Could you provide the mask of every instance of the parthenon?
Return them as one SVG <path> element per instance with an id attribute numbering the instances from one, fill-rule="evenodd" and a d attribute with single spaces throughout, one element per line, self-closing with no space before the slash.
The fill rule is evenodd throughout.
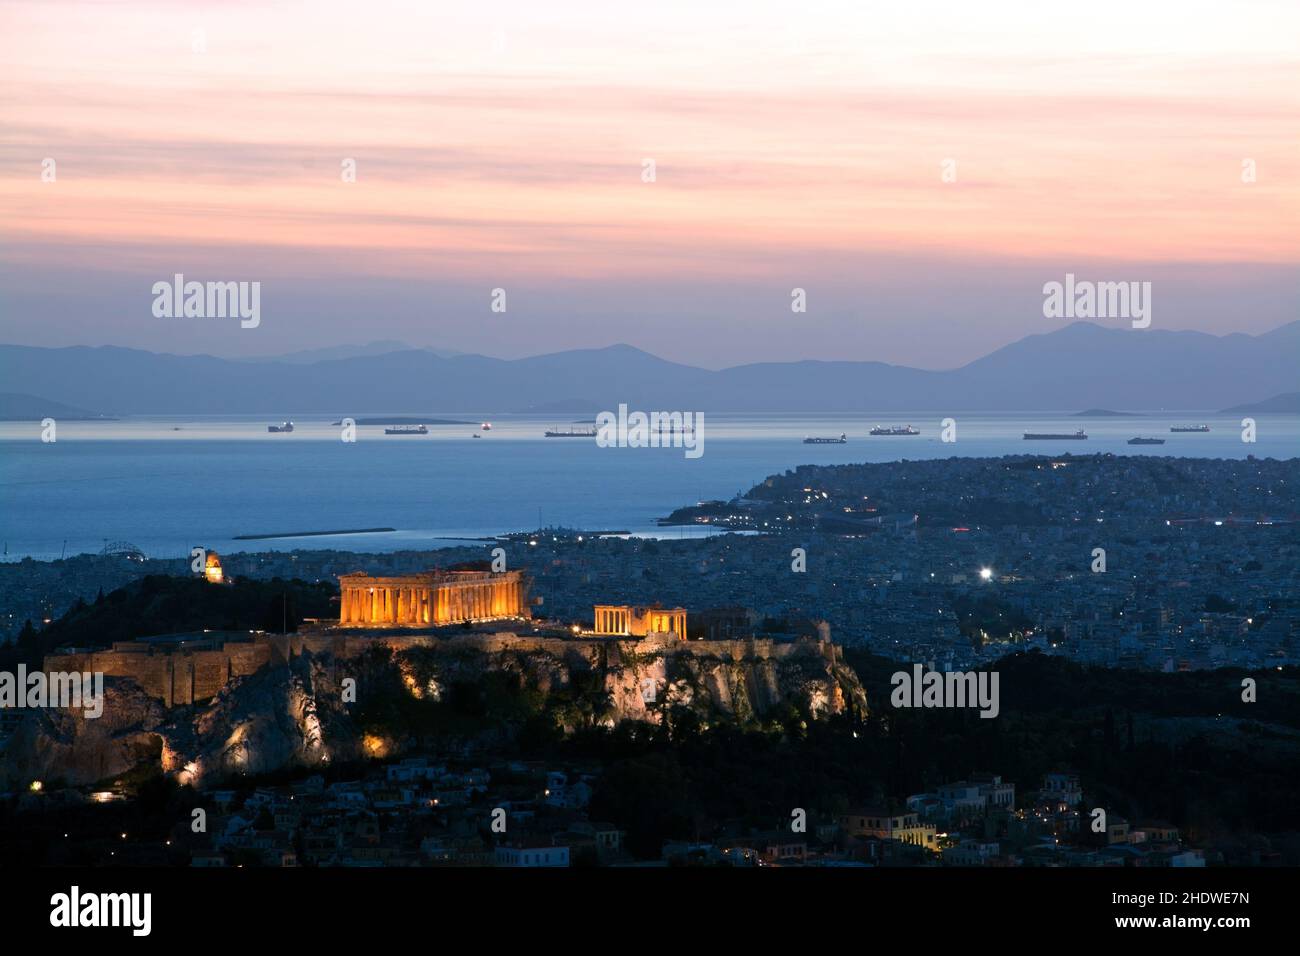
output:
<path id="1" fill-rule="evenodd" d="M 434 626 L 472 621 L 482 621 L 527 616 L 527 586 L 522 571 L 436 571 L 380 578 L 359 572 L 340 575 L 340 626 Z"/>

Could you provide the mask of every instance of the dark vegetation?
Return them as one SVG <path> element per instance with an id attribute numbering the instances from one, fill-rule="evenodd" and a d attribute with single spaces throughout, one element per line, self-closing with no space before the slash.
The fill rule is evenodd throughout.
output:
<path id="1" fill-rule="evenodd" d="M 331 606 L 331 598 L 337 596 L 337 589 L 329 583 L 309 583 L 299 580 L 241 580 L 233 584 L 213 585 L 201 579 L 151 575 L 89 602 L 81 601 L 41 630 L 26 625 L 15 644 L 0 646 L 0 668 L 13 668 L 19 662 L 38 667 L 44 656 L 63 646 L 107 648 L 114 642 L 163 634 L 208 630 L 262 630 L 270 632 L 295 632 L 304 618 L 337 616 L 337 604 Z"/>
<path id="2" fill-rule="evenodd" d="M 893 709 L 888 703 L 893 662 L 851 650 L 846 656 L 866 686 L 874 715 L 861 723 L 847 718 L 811 723 L 793 719 L 781 733 L 753 733 L 722 726 L 702 733 L 691 720 L 672 723 L 667 731 L 630 727 L 578 733 L 558 747 L 558 754 L 596 758 L 606 769 L 593 796 L 592 814 L 627 826 L 631 849 L 649 854 L 667 838 L 708 837 L 720 829 L 772 828 L 787 820 L 793 806 L 826 817 L 851 805 L 893 803 L 982 769 L 1015 782 L 1021 802 L 1049 770 L 1068 769 L 1078 773 L 1090 802 L 1136 822 L 1164 819 L 1176 823 L 1195 844 L 1274 850 L 1292 864 L 1300 862 L 1300 838 L 1294 819 L 1295 794 L 1300 787 L 1300 680 L 1292 673 L 1260 672 L 1258 703 L 1241 701 L 1241 671 L 1219 671 L 1169 675 L 1087 668 L 1040 654 L 1014 655 L 999 663 L 1002 716 L 983 720 L 974 711 Z"/>

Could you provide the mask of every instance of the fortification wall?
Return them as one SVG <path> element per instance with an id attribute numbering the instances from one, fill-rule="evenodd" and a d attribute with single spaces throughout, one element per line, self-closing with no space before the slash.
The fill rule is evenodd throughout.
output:
<path id="1" fill-rule="evenodd" d="M 170 707 L 204 701 L 216 696 L 231 679 L 254 673 L 273 660 L 273 647 L 267 642 L 256 639 L 251 641 L 229 642 L 219 648 L 195 650 L 176 650 L 122 642 L 108 650 L 83 653 L 48 655 L 42 666 L 46 672 L 101 672 L 107 677 L 127 678 L 133 680 L 147 693 Z"/>
<path id="2" fill-rule="evenodd" d="M 449 653 L 545 653 L 567 660 L 585 659 L 590 666 L 596 664 L 604 648 L 613 664 L 630 654 L 691 655 L 740 662 L 748 660 L 778 660 L 803 655 L 817 655 L 838 664 L 840 649 L 827 640 L 808 638 L 780 642 L 770 639 L 746 639 L 685 641 L 670 633 L 618 640 L 520 635 L 508 632 L 439 635 L 394 633 L 381 634 L 332 630 L 289 635 L 255 634 L 251 639 L 224 643 L 220 648 L 194 649 L 121 641 L 109 650 L 48 656 L 43 663 L 45 671 L 100 671 L 107 676 L 133 679 L 144 691 L 170 707 L 205 701 L 215 697 L 231 680 L 252 674 L 270 663 L 282 664 L 306 652 L 344 659 L 360 656 L 380 643 L 398 651 L 422 646 Z"/>

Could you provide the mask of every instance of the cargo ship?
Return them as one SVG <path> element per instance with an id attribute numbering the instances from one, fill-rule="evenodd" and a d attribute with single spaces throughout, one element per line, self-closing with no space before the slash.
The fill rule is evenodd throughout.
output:
<path id="1" fill-rule="evenodd" d="M 287 421 L 279 425 L 268 425 L 266 430 L 270 433 L 292 433 L 294 430 L 294 426 L 292 422 Z"/>
<path id="2" fill-rule="evenodd" d="M 875 436 L 912 436 L 919 435 L 920 431 L 909 425 L 905 426 L 880 426 L 878 425 L 870 430 L 870 435 Z"/>
<path id="3" fill-rule="evenodd" d="M 1034 433 L 1026 432 L 1023 436 L 1024 440 L 1084 440 L 1089 438 L 1082 428 L 1073 433 Z"/>
<path id="4" fill-rule="evenodd" d="M 417 425 L 397 425 L 385 428 L 384 434 L 388 435 L 424 435 L 429 433 L 426 425 L 422 424 Z"/>
<path id="5" fill-rule="evenodd" d="M 1174 433 L 1208 433 L 1211 427 L 1207 424 L 1198 424 L 1196 425 L 1181 425 L 1171 426 L 1170 431 Z"/>
<path id="6" fill-rule="evenodd" d="M 1147 437 L 1135 437 L 1128 440 L 1126 444 L 1133 445 L 1163 445 L 1166 440 L 1161 438 Z"/>
<path id="7" fill-rule="evenodd" d="M 590 429 L 550 429 L 545 431 L 544 436 L 548 438 L 596 438 L 597 431 L 594 427 Z"/>
<path id="8" fill-rule="evenodd" d="M 823 444 L 843 444 L 847 442 L 846 434 L 842 434 L 838 438 L 830 437 L 806 437 L 802 440 L 804 444 L 822 445 Z"/>

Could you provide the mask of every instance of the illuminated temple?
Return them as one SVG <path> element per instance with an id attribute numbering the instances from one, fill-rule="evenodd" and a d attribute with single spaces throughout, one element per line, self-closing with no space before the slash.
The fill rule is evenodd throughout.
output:
<path id="1" fill-rule="evenodd" d="M 687 636 L 686 621 L 686 610 L 680 607 L 668 609 L 659 606 L 641 607 L 622 605 L 595 605 L 593 634 L 604 636 L 630 636 L 643 637 L 653 634 L 670 634 L 684 640 Z"/>
<path id="2" fill-rule="evenodd" d="M 361 572 L 340 575 L 340 626 L 433 626 L 521 617 L 527 616 L 527 584 L 521 571 L 436 571 L 380 578 Z"/>

